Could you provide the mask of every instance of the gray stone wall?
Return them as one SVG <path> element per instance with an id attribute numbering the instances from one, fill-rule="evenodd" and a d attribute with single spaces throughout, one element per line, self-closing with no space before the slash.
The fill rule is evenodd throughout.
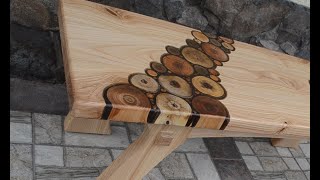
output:
<path id="1" fill-rule="evenodd" d="M 310 59 L 310 9 L 287 0 L 91 0 L 91 1 L 113 6 L 172 22 L 202 30 L 206 32 L 219 34 L 252 44 L 306 59 Z M 10 76 L 30 80 L 38 80 L 51 83 L 64 83 L 64 78 L 63 65 L 61 55 L 61 49 L 59 39 L 59 30 L 57 16 L 58 0 L 10 0 L 11 22 L 10 44 L 11 48 L 10 67 Z"/>

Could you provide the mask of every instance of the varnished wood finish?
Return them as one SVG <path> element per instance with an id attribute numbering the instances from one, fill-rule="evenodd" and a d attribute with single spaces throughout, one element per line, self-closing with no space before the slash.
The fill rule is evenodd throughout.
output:
<path id="1" fill-rule="evenodd" d="M 191 33 L 194 29 L 118 9 L 81 0 L 62 0 L 60 4 L 59 21 L 62 29 L 61 33 L 64 40 L 64 61 L 67 61 L 66 74 L 69 83 L 68 88 L 72 98 L 72 109 L 75 117 L 99 119 L 106 105 L 102 95 L 103 90 L 108 86 L 119 83 L 128 83 L 128 75 L 135 73 L 144 73 L 145 69 L 150 67 L 150 61 L 160 62 L 160 58 L 165 52 L 165 46 L 180 47 L 186 45 L 186 39 L 194 38 Z M 216 68 L 220 75 L 221 83 L 227 92 L 228 96 L 220 101 L 227 107 L 231 120 L 224 130 L 235 132 L 242 132 L 275 136 L 298 136 L 305 137 L 309 136 L 310 99 L 309 74 L 310 62 L 305 60 L 244 43 L 235 40 L 232 45 L 236 49 L 228 55 L 228 61 Z M 147 117 L 150 110 L 138 108 L 119 107 L 116 113 L 108 117 L 112 120 L 135 122 L 147 122 Z M 220 37 L 220 42 L 232 42 Z M 135 113 L 143 111 L 139 116 Z M 200 41 L 201 45 L 206 44 Z"/>

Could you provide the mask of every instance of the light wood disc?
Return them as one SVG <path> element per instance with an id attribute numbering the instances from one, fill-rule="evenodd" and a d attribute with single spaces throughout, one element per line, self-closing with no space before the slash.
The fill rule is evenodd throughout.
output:
<path id="1" fill-rule="evenodd" d="M 199 95 L 201 96 L 197 96 L 192 99 L 192 106 L 198 113 L 203 114 L 215 115 L 219 116 L 228 117 L 228 112 L 226 108 L 220 101 L 208 96 L 207 96 Z"/>
<path id="2" fill-rule="evenodd" d="M 214 60 L 215 65 L 218 66 L 223 66 L 222 62 L 218 61 L 219 60 Z"/>
<path id="3" fill-rule="evenodd" d="M 192 111 L 190 105 L 183 99 L 174 95 L 167 93 L 161 93 L 156 96 L 156 103 L 159 109 L 162 110 L 175 111 L 191 113 Z"/>
<path id="4" fill-rule="evenodd" d="M 196 49 L 200 48 L 200 44 L 193 40 L 189 39 L 186 40 L 187 45 Z"/>
<path id="5" fill-rule="evenodd" d="M 197 39 L 202 42 L 209 42 L 209 38 L 204 34 L 202 32 L 196 31 L 192 31 L 191 34 Z"/>
<path id="6" fill-rule="evenodd" d="M 217 82 L 221 82 L 220 78 L 216 76 L 212 75 L 210 75 L 210 78 L 215 81 Z"/>
<path id="7" fill-rule="evenodd" d="M 224 98 L 226 94 L 225 90 L 222 86 L 222 85 L 218 83 L 207 77 L 203 76 L 197 76 L 193 78 L 192 79 L 192 83 L 194 87 L 198 90 L 203 93 L 219 99 L 220 99 Z"/>
<path id="8" fill-rule="evenodd" d="M 178 55 L 176 56 L 180 55 L 180 51 L 179 48 L 178 48 L 171 46 L 166 46 L 166 49 L 168 53 L 175 55 Z"/>
<path id="9" fill-rule="evenodd" d="M 129 84 L 118 84 L 120 85 L 115 85 L 109 88 L 105 94 L 110 102 L 114 105 L 118 105 L 135 106 L 150 108 L 151 106 L 148 98 L 142 91 L 135 87 Z"/>
<path id="10" fill-rule="evenodd" d="M 155 62 L 151 62 L 150 65 L 151 68 L 156 71 L 160 73 L 164 73 L 168 71 L 167 70 L 166 67 L 161 64 L 162 63 Z"/>
<path id="11" fill-rule="evenodd" d="M 210 43 L 218 47 L 221 47 L 222 45 L 218 40 L 214 39 L 210 39 Z"/>
<path id="12" fill-rule="evenodd" d="M 203 75 L 204 76 L 209 75 L 209 73 L 207 69 L 199 65 L 194 65 L 194 68 L 197 74 L 199 75 Z"/>
<path id="13" fill-rule="evenodd" d="M 178 75 L 185 76 L 191 76 L 189 75 L 193 74 L 194 70 L 190 63 L 182 58 L 174 55 L 169 54 L 164 56 L 163 55 L 161 62 L 162 60 L 163 65 L 172 72 Z"/>
<path id="14" fill-rule="evenodd" d="M 222 50 L 218 47 L 210 43 L 202 43 L 201 46 L 203 51 L 210 57 L 216 60 L 218 60 L 222 62 L 225 62 L 229 60 L 229 58 L 227 54 Z"/>
<path id="15" fill-rule="evenodd" d="M 232 44 L 234 43 L 234 40 L 221 36 L 218 36 L 218 38 L 227 43 Z"/>
<path id="16" fill-rule="evenodd" d="M 188 84 L 189 83 L 180 77 L 176 76 L 169 76 L 161 75 L 158 80 L 161 86 L 169 92 L 180 97 L 187 98 L 191 97 L 192 95 L 192 91 L 191 86 Z"/>
<path id="17" fill-rule="evenodd" d="M 208 71 L 211 72 L 209 73 L 215 76 L 219 76 L 220 74 L 217 70 L 213 69 L 209 69 Z"/>
<path id="18" fill-rule="evenodd" d="M 197 64 L 207 68 L 210 68 L 214 66 L 214 65 L 212 61 L 207 55 L 196 49 L 191 47 L 184 47 L 181 51 L 181 52 L 185 59 L 194 64 Z"/>
<path id="19" fill-rule="evenodd" d="M 222 42 L 222 46 L 231 51 L 234 51 L 235 50 L 234 46 L 228 43 L 224 42 Z"/>
<path id="20" fill-rule="evenodd" d="M 151 77 L 145 74 L 140 73 L 136 73 L 129 76 L 129 82 L 136 87 L 145 91 L 149 92 L 154 93 L 158 92 L 159 88 L 159 85 L 156 80 L 155 80 Z"/>
<path id="21" fill-rule="evenodd" d="M 150 69 L 146 69 L 146 73 L 151 76 L 154 77 L 156 77 L 158 75 L 157 72 L 153 71 L 155 70 Z"/>

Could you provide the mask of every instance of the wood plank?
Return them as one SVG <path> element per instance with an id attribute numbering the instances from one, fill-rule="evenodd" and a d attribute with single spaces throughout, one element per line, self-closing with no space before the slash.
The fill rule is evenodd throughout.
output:
<path id="1" fill-rule="evenodd" d="M 273 146 L 284 147 L 289 147 L 297 149 L 297 148 L 299 145 L 301 141 L 301 139 L 293 139 L 277 138 L 273 138 L 272 137 L 271 142 Z"/>
<path id="2" fill-rule="evenodd" d="M 101 118 L 106 104 L 102 94 L 105 88 L 118 83 L 128 84 L 130 75 L 134 73 L 144 73 L 145 69 L 150 67 L 150 61 L 161 63 L 160 58 L 166 51 L 165 47 L 169 45 L 179 48 L 186 45 L 186 39 L 192 39 L 196 36 L 206 42 L 205 37 L 200 37 L 191 33 L 194 29 L 119 9 L 81 0 L 60 0 L 61 18 L 64 37 L 67 41 L 65 49 L 68 55 L 68 67 L 74 101 L 74 117 Z M 219 62 L 224 66 L 217 66 L 216 70 L 220 73 L 219 78 L 226 92 L 227 96 L 219 100 L 226 107 L 230 120 L 224 129 L 233 132 L 243 132 L 257 134 L 271 134 L 289 136 L 309 136 L 310 126 L 310 89 L 308 80 L 310 79 L 310 62 L 306 60 L 254 46 L 234 40 L 235 51 L 231 51 L 228 62 Z M 147 117 L 146 113 L 135 116 L 136 112 L 147 111 L 154 107 L 147 105 L 138 108 L 118 105 L 115 105 L 116 111 L 110 110 L 112 115 L 111 120 L 135 122 L 149 122 L 154 123 L 159 112 L 153 110 Z M 186 108 L 182 112 L 162 110 L 159 123 L 172 123 L 178 125 L 177 121 L 171 119 L 167 120 L 162 116 L 178 118 L 172 114 L 178 115 L 179 122 L 189 123 L 190 117 L 195 122 L 196 116 Z M 212 124 L 208 123 L 210 116 L 201 114 L 202 118 L 195 127 L 219 129 L 223 126 L 221 122 L 217 122 L 216 117 L 211 116 Z M 210 65 L 201 63 L 203 66 Z M 185 73 L 190 73 L 186 69 Z"/>
<path id="3" fill-rule="evenodd" d="M 167 125 L 163 125 L 147 124 L 143 132 L 137 140 L 135 141 L 109 166 L 107 168 L 97 179 L 100 180 L 118 180 L 141 179 L 163 159 L 179 146 L 184 143 L 190 132 L 192 128 L 188 127 L 171 126 Z M 170 139 L 170 143 L 168 143 L 168 138 Z M 159 136 L 162 137 L 159 141 Z M 162 139 L 164 135 L 166 138 Z"/>

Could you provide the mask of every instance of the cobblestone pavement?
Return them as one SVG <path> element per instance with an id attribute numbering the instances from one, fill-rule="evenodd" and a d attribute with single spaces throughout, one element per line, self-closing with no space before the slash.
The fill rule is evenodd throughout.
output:
<path id="1" fill-rule="evenodd" d="M 111 124 L 112 131 L 112 135 L 100 135 L 73 133 L 68 133 L 63 131 L 63 122 L 64 116 L 14 111 L 10 111 L 10 179 L 19 180 L 39 179 L 62 180 L 93 180 L 132 142 L 139 136 L 143 128 L 143 124 L 125 123 L 116 122 Z M 199 138 L 188 140 L 161 162 L 151 171 L 144 178 L 144 180 L 165 180 L 192 179 L 196 180 L 253 179 L 258 179 L 289 180 L 293 179 L 302 180 L 310 178 L 310 143 L 307 141 L 300 144 L 299 149 L 277 148 L 271 146 L 268 139 L 256 138 Z"/>

